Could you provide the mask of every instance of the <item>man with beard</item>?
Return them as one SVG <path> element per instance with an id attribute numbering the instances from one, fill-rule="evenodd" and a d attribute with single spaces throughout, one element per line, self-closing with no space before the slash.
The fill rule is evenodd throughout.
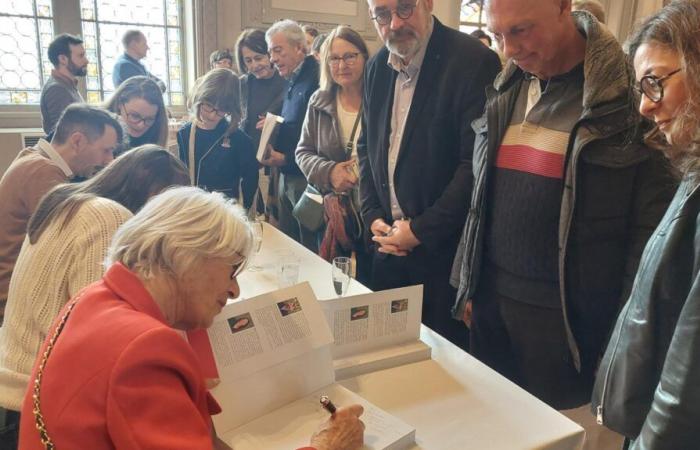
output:
<path id="1" fill-rule="evenodd" d="M 472 187 L 471 157 L 474 137 L 470 122 L 481 114 L 485 99 L 485 86 L 491 83 L 500 69 L 498 57 L 474 38 L 444 26 L 432 16 L 433 0 L 368 0 L 369 13 L 385 46 L 368 63 L 365 71 L 362 128 L 357 150 L 360 168 L 360 188 L 363 220 L 375 244 L 371 287 L 376 290 L 419 284 L 424 286 L 423 323 L 464 349 L 468 344 L 468 332 L 465 326 L 451 317 L 450 308 L 456 291 L 449 285 L 450 269 L 467 211 L 465 207 Z"/>
<path id="2" fill-rule="evenodd" d="M 43 87 L 40 98 L 40 106 L 44 131 L 47 135 L 51 135 L 59 118 L 67 106 L 73 103 L 80 103 L 84 101 L 77 88 L 77 77 L 85 77 L 87 70 L 88 61 L 82 39 L 68 34 L 61 34 L 52 41 L 48 48 L 48 57 L 54 68 Z"/>

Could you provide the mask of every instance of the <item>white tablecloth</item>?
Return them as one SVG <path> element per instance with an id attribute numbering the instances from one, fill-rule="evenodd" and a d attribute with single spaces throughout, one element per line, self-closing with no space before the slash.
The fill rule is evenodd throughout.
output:
<path id="1" fill-rule="evenodd" d="M 416 428 L 416 449 L 445 450 L 509 450 L 530 449 L 553 450 L 580 450 L 585 436 L 582 428 L 427 328 L 423 325 L 420 338 L 432 348 L 432 359 L 376 372 L 345 380 L 341 384 L 402 419 Z M 244 272 L 239 278 L 243 297 L 250 297 L 277 288 L 277 262 L 284 256 L 292 254 L 300 259 L 299 281 L 308 281 L 319 299 L 336 297 L 331 280 L 331 268 L 329 264 L 266 223 L 264 230 L 263 245 L 258 261 L 264 269 L 256 272 Z M 353 280 L 349 289 L 349 295 L 369 292 L 367 288 Z"/>

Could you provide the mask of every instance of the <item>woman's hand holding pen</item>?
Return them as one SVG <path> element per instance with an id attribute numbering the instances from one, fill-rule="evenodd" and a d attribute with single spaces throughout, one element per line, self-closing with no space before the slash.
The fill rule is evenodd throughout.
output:
<path id="1" fill-rule="evenodd" d="M 338 407 L 328 420 L 321 424 L 318 431 L 312 436 L 310 445 L 317 450 L 355 450 L 361 448 L 363 444 L 364 425 L 359 418 L 363 412 L 363 407 L 357 404 L 344 407 Z"/>

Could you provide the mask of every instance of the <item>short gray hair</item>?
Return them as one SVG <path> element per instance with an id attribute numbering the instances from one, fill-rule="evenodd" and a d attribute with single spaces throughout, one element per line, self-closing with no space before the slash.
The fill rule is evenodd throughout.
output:
<path id="1" fill-rule="evenodd" d="M 283 33 L 290 44 L 299 46 L 306 52 L 308 51 L 305 34 L 301 26 L 295 21 L 288 19 L 284 19 L 275 23 L 267 30 L 265 36 L 269 48 L 271 39 L 273 36 L 279 33 Z"/>
<path id="2" fill-rule="evenodd" d="M 209 258 L 229 258 L 233 264 L 238 256 L 247 260 L 252 251 L 253 243 L 252 231 L 245 218 L 242 209 L 219 193 L 209 193 L 197 187 L 175 187 L 167 190 L 151 199 L 139 212 L 120 227 L 114 236 L 105 261 L 106 267 L 119 262 L 145 279 L 151 279 L 160 273 L 179 279 Z"/>

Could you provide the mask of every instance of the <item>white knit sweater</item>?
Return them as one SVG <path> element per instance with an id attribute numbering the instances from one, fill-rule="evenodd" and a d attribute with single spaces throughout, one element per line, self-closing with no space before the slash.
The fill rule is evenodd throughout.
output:
<path id="1" fill-rule="evenodd" d="M 102 198 L 95 198 L 84 202 L 62 231 L 60 225 L 64 222 L 61 217 L 49 224 L 35 244 L 31 245 L 26 237 L 11 278 L 4 324 L 0 331 L 0 407 L 20 411 L 35 359 L 52 323 L 65 303 L 82 288 L 101 278 L 106 251 L 117 228 L 132 215 L 127 209 L 114 201 Z"/>

